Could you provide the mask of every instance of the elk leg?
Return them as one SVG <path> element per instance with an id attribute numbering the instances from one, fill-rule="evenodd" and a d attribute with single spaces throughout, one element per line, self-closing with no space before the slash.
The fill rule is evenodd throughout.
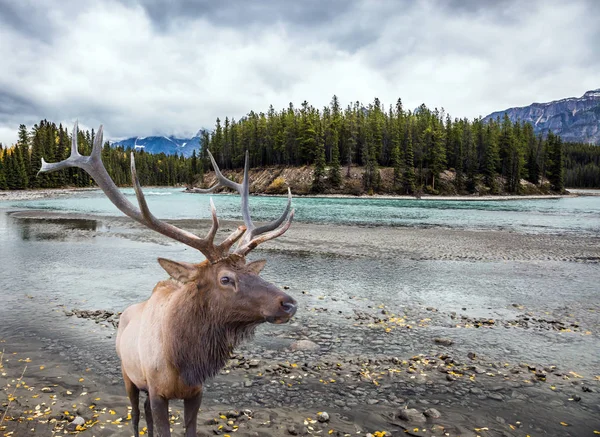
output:
<path id="1" fill-rule="evenodd" d="M 150 403 L 152 412 L 153 422 L 156 427 L 157 437 L 171 437 L 169 416 L 168 405 L 168 400 L 160 396 L 155 395 L 151 392 L 149 392 Z"/>
<path id="2" fill-rule="evenodd" d="M 152 411 L 151 407 L 149 394 L 148 393 L 144 404 L 145 415 L 147 426 L 148 433 L 148 437 L 153 437 L 153 420 Z"/>
<path id="3" fill-rule="evenodd" d="M 197 425 L 197 416 L 199 408 L 201 403 L 202 397 L 202 390 L 195 396 L 190 398 L 184 399 L 184 418 L 186 431 L 185 432 L 185 437 L 196 437 L 197 435 L 196 431 Z"/>
<path id="4" fill-rule="evenodd" d="M 123 376 L 127 393 L 132 407 L 131 418 L 132 416 L 132 424 L 134 432 L 134 437 L 139 437 L 139 420 L 140 416 L 139 401 L 139 390 L 137 386 L 131 381 L 123 370 Z"/>

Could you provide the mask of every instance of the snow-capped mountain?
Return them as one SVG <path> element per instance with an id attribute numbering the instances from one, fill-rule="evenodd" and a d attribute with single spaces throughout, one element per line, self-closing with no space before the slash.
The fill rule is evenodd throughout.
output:
<path id="1" fill-rule="evenodd" d="M 549 130 L 561 136 L 564 141 L 600 144 L 600 88 L 586 92 L 582 97 L 572 97 L 546 103 L 534 103 L 528 106 L 509 109 L 495 112 L 485 117 L 484 121 L 501 117 L 506 113 L 513 122 L 519 120 L 531 123 L 536 133 L 546 134 Z"/>
<path id="2" fill-rule="evenodd" d="M 129 138 L 111 143 L 112 147 L 122 146 L 126 148 L 131 148 L 137 150 L 143 150 L 148 153 L 156 154 L 160 153 L 164 153 L 168 155 L 178 154 L 182 154 L 186 157 L 190 157 L 195 149 L 197 156 L 201 147 L 201 135 L 203 131 L 201 129 L 193 138 L 180 138 L 173 136 L 159 136 L 137 137 Z"/>

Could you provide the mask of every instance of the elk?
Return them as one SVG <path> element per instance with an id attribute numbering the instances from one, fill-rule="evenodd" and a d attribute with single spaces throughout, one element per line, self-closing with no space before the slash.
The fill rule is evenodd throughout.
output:
<path id="1" fill-rule="evenodd" d="M 179 262 L 159 258 L 158 262 L 169 275 L 169 279 L 158 282 L 148 300 L 130 306 L 121 314 L 116 341 L 117 353 L 120 359 L 126 390 L 132 406 L 132 423 L 135 436 L 139 436 L 139 391 L 146 392 L 147 396 L 144 405 L 148 434 L 152 436 L 155 429 L 159 437 L 170 436 L 168 405 L 169 399 L 184 399 L 185 437 L 196 436 L 197 416 L 201 401 L 203 383 L 222 369 L 234 348 L 242 341 L 252 336 L 256 327 L 263 322 L 279 324 L 288 322 L 296 312 L 296 301 L 272 284 L 259 277 L 266 260 L 247 262 L 246 255 L 259 244 L 280 236 L 290 227 L 294 214 L 291 205 L 291 192 L 288 188 L 287 206 L 280 218 L 261 226 L 256 226 L 251 219 L 249 207 L 249 159 L 246 151 L 243 182 L 239 184 L 223 176 L 209 151 L 209 155 L 217 177 L 217 184 L 204 191 L 211 192 L 220 187 L 227 187 L 241 194 L 241 207 L 244 223 L 219 244 L 213 242 L 219 226 L 215 206 L 210 198 L 212 225 L 206 237 L 202 238 L 158 219 L 151 214 L 143 194 L 136 172 L 133 152 L 131 156 L 131 173 L 139 209 L 126 199 L 109 176 L 101 160 L 103 129 L 101 125 L 94 139 L 92 153 L 88 156 L 80 155 L 77 148 L 78 127 L 75 123 L 70 157 L 57 163 L 46 163 L 43 158 L 40 172 L 49 172 L 71 167 L 81 168 L 91 176 L 111 202 L 126 215 L 147 227 L 168 237 L 200 251 L 206 259 L 198 264 Z"/>

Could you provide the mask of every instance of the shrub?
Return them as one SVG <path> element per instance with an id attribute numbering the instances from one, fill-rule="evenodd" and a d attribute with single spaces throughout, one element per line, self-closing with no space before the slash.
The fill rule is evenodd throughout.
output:
<path id="1" fill-rule="evenodd" d="M 287 191 L 287 186 L 285 178 L 280 176 L 280 177 L 275 178 L 267 188 L 265 193 L 274 194 L 285 194 Z"/>

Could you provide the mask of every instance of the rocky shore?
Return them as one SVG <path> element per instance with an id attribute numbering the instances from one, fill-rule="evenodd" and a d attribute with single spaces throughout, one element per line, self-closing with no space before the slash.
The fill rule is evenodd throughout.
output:
<path id="1" fill-rule="evenodd" d="M 345 332 L 336 331 L 328 324 L 298 324 L 285 334 L 267 333 L 274 338 L 285 338 L 285 347 L 276 349 L 252 342 L 241 347 L 216 379 L 206 384 L 199 435 L 292 436 L 324 435 L 419 436 L 584 436 L 599 431 L 600 397 L 600 376 L 584 374 L 555 365 L 495 360 L 474 350 L 464 354 L 452 338 L 434 337 L 420 347 L 423 353 L 409 356 L 394 356 L 384 352 L 416 331 L 443 323 L 454 323 L 458 329 L 507 329 L 561 332 L 579 336 L 592 335 L 587 326 L 581 326 L 566 317 L 555 318 L 541 317 L 526 311 L 514 320 L 476 318 L 428 307 L 397 314 L 376 307 L 345 316 L 352 328 Z M 82 356 L 57 340 L 41 345 L 39 350 L 5 351 L 2 360 L 1 379 L 10 405 L 3 399 L 0 415 L 6 413 L 5 431 L 20 435 L 61 433 L 65 431 L 100 436 L 130 436 L 128 403 L 122 389 L 116 357 L 111 353 L 93 358 Z M 106 334 L 113 337 L 119 314 L 110 310 L 63 310 L 64 316 L 102 325 Z M 171 417 L 175 433 L 182 433 L 182 404 L 176 401 L 172 406 Z M 345 342 L 356 344 L 354 348 L 338 347 Z"/>

